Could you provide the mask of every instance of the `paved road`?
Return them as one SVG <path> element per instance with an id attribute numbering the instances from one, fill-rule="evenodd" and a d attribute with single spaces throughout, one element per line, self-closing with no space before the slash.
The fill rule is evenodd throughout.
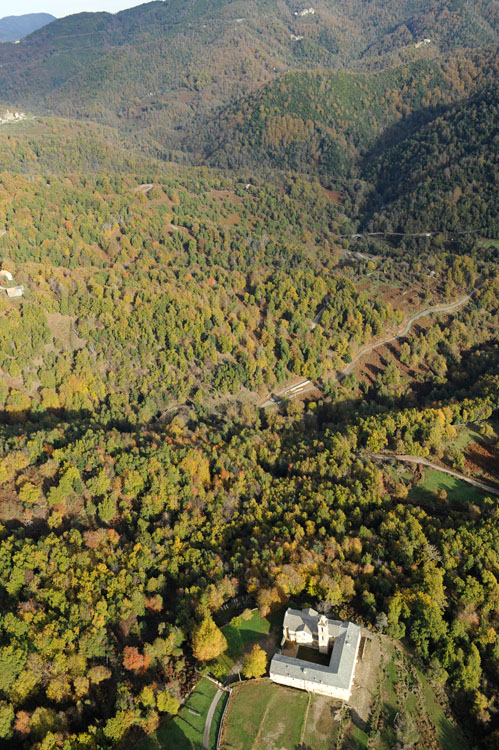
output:
<path id="1" fill-rule="evenodd" d="M 454 311 L 468 302 L 476 290 L 455 302 L 447 305 L 441 305 L 426 309 L 418 313 L 408 320 L 404 328 L 400 333 L 377 342 L 360 350 L 346 369 L 333 378 L 333 382 L 339 382 L 352 372 L 358 362 L 363 356 L 372 351 L 407 335 L 415 322 L 428 315 L 450 312 Z M 266 408 L 277 403 L 279 399 L 284 397 L 291 399 L 295 397 L 318 389 L 320 386 L 308 380 L 304 380 L 294 385 L 286 388 L 267 399 L 261 406 Z"/>
<path id="2" fill-rule="evenodd" d="M 219 688 L 213 699 L 207 714 L 203 735 L 203 750 L 209 750 L 210 744 L 210 734 L 212 722 L 215 710 L 222 695 L 224 691 Z"/>
<path id="3" fill-rule="evenodd" d="M 456 478 L 485 491 L 499 496 L 499 489 L 478 480 L 472 479 L 464 475 L 445 468 L 426 460 L 426 459 L 408 455 L 392 454 L 379 454 L 365 453 L 360 455 L 366 456 L 372 459 L 384 461 L 391 461 L 395 460 L 400 462 L 409 463 L 425 466 Z"/>

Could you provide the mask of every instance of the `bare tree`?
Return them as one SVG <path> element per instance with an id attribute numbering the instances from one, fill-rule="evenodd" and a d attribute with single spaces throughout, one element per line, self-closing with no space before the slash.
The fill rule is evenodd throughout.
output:
<path id="1" fill-rule="evenodd" d="M 324 600 L 321 600 L 317 605 L 317 611 L 322 614 L 327 615 L 331 612 L 331 605 L 328 601 Z"/>

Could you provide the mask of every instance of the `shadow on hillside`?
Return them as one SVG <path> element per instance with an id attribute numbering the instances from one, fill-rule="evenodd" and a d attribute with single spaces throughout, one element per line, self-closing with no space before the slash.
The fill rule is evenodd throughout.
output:
<path id="1" fill-rule="evenodd" d="M 350 715 L 353 725 L 362 731 L 365 731 L 367 726 L 367 722 L 362 719 L 354 708 L 350 708 Z"/>
<path id="2" fill-rule="evenodd" d="M 426 125 L 456 108 L 462 102 L 456 101 L 448 104 L 444 104 L 434 107 L 424 107 L 386 128 L 375 141 L 360 161 L 360 171 L 364 176 L 370 173 L 374 173 L 374 188 L 367 194 L 360 211 L 361 217 L 361 225 L 364 226 L 385 203 L 389 203 L 404 175 L 396 167 L 392 170 L 395 175 L 395 181 L 387 180 L 384 168 L 376 178 L 376 161 L 390 149 L 395 148 L 402 142 L 409 139 Z"/>
<path id="3" fill-rule="evenodd" d="M 175 717 L 165 719 L 155 733 L 151 737 L 141 730 L 134 729 L 123 741 L 122 747 L 132 750 L 178 750 L 184 749 L 187 750 L 193 746 L 192 735 L 197 737 L 199 733 L 196 729 L 185 717 L 179 714 Z"/>

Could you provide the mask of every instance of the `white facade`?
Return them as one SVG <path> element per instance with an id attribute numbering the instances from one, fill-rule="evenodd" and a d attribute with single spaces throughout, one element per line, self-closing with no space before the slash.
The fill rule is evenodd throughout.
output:
<path id="1" fill-rule="evenodd" d="M 24 288 L 21 284 L 20 286 L 16 286 L 11 288 L 6 288 L 7 295 L 12 298 L 19 297 L 23 296 L 24 290 Z"/>
<path id="2" fill-rule="evenodd" d="M 298 11 L 294 13 L 295 16 L 300 17 L 304 17 L 310 15 L 314 15 L 315 13 L 315 9 L 311 7 L 310 8 L 304 9 L 303 10 L 298 12 Z"/>
<path id="3" fill-rule="evenodd" d="M 288 674 L 282 674 L 278 671 L 272 671 L 272 662 L 271 664 L 270 677 L 272 681 L 282 685 L 329 697 L 348 702 L 351 696 L 351 689 L 325 683 L 319 685 L 316 680 L 308 680 L 305 673 L 302 679 L 298 675 Z"/>

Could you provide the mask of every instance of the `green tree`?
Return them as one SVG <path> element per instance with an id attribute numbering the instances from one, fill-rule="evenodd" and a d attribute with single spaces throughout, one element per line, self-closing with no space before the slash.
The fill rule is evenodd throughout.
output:
<path id="1" fill-rule="evenodd" d="M 6 739 L 12 736 L 12 726 L 14 719 L 14 710 L 13 705 L 5 701 L 0 701 L 0 738 L 4 738 Z"/>
<path id="2" fill-rule="evenodd" d="M 173 715 L 177 714 L 180 706 L 179 702 L 168 690 L 164 690 L 157 693 L 156 698 L 156 703 L 158 711 L 162 713 L 168 713 Z"/>

